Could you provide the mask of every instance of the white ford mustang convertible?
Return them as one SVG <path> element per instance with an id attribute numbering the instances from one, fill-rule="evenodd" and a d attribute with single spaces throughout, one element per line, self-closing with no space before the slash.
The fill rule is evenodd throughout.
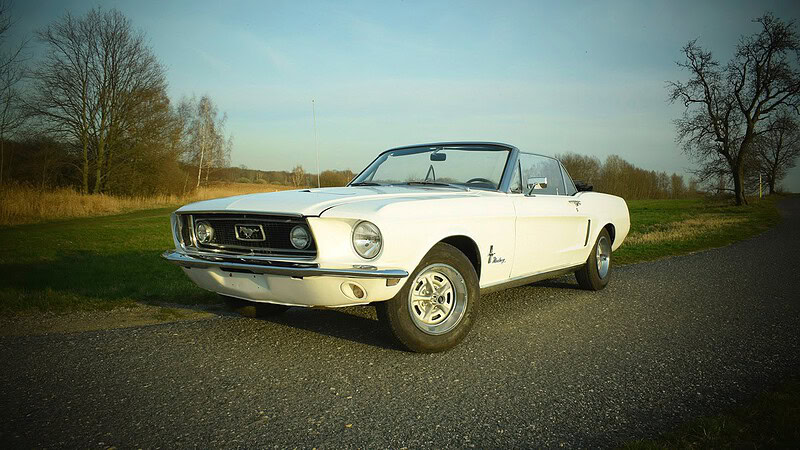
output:
<path id="1" fill-rule="evenodd" d="M 297 190 L 239 196 L 199 202 L 182 207 L 171 216 L 175 248 L 162 256 L 180 267 L 199 286 L 227 297 L 256 303 L 259 314 L 278 314 L 290 306 L 329 307 L 375 304 L 380 319 L 400 345 L 417 352 L 434 352 L 448 349 L 463 340 L 473 326 L 481 294 L 574 272 L 581 287 L 591 290 L 602 290 L 609 280 L 612 252 L 620 246 L 630 229 L 629 212 L 624 199 L 578 188 L 557 159 L 520 151 L 512 146 L 498 143 L 462 142 L 429 144 L 395 148 L 382 153 L 345 187 Z"/>

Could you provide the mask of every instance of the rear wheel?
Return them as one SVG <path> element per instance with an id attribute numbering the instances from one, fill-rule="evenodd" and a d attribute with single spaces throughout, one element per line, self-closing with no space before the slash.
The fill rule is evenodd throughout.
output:
<path id="1" fill-rule="evenodd" d="M 608 283 L 611 267 L 611 240 L 607 230 L 603 229 L 600 233 L 590 255 L 587 260 L 584 266 L 575 272 L 576 278 L 580 286 L 585 289 L 597 291 L 603 289 Z"/>
<path id="2" fill-rule="evenodd" d="M 479 295 L 478 277 L 473 266 L 463 253 L 451 245 L 440 243 L 433 247 L 410 276 L 408 281 L 393 299 L 376 304 L 378 317 L 393 338 L 402 346 L 412 351 L 426 353 L 443 351 L 453 347 L 463 340 L 472 328 Z"/>
<path id="3" fill-rule="evenodd" d="M 275 316 L 283 313 L 289 309 L 289 306 L 266 303 L 248 301 L 219 294 L 223 299 L 229 308 L 243 316 L 248 317 L 266 317 Z"/>

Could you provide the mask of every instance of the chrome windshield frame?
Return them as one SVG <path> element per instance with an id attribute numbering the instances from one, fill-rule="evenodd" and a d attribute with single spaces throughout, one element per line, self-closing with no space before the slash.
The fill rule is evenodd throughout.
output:
<path id="1" fill-rule="evenodd" d="M 433 147 L 449 147 L 453 148 L 466 147 L 479 147 L 488 150 L 505 151 L 509 152 L 497 189 L 482 189 L 487 191 L 508 192 L 513 174 L 513 162 L 517 161 L 519 150 L 515 147 L 508 144 L 493 142 L 476 142 L 444 142 L 410 145 L 392 148 L 384 151 L 379 154 L 361 171 L 347 184 L 348 187 L 359 178 L 380 159 L 385 157 L 386 154 L 394 151 L 418 148 Z"/>

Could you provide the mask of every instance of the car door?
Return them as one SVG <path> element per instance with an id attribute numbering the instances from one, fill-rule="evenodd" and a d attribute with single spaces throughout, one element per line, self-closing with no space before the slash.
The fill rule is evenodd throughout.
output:
<path id="1" fill-rule="evenodd" d="M 575 197 L 568 195 L 560 164 L 557 160 L 544 156 L 521 153 L 519 159 L 519 166 L 514 170 L 519 170 L 520 176 L 513 179 L 521 185 L 512 187 L 512 194 L 516 215 L 515 237 L 516 245 L 514 262 L 511 277 L 516 278 L 561 269 L 579 264 L 585 244 L 588 219 L 581 211 L 580 201 Z"/>

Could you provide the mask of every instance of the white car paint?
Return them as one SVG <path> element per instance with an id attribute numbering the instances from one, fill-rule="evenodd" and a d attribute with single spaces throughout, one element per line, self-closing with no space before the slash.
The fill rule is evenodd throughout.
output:
<path id="1" fill-rule="evenodd" d="M 317 247 L 316 257 L 309 262 L 328 269 L 351 269 L 367 265 L 379 270 L 397 269 L 412 273 L 423 257 L 436 243 L 454 236 L 465 236 L 478 247 L 480 288 L 490 288 L 515 280 L 578 266 L 586 262 L 599 233 L 606 225 L 614 228 L 613 249 L 619 248 L 629 230 L 628 208 L 623 199 L 605 194 L 584 191 L 572 196 L 558 195 L 529 196 L 484 190 L 462 190 L 437 187 L 407 186 L 377 186 L 309 189 L 247 195 L 199 202 L 179 208 L 175 214 L 206 212 L 227 212 L 269 214 L 296 214 L 305 216 Z M 199 287 L 223 294 L 248 300 L 300 306 L 344 306 L 388 300 L 408 281 L 406 277 L 392 287 L 382 278 L 358 279 L 348 276 L 328 276 L 301 278 L 270 274 L 232 273 L 217 267 L 184 267 L 184 271 Z M 370 221 L 380 229 L 384 246 L 376 258 L 367 261 L 356 253 L 351 242 L 353 227 L 361 220 Z M 357 299 L 346 296 L 346 283 L 355 282 L 368 293 L 365 298 Z M 176 235 L 176 247 L 180 252 L 181 244 Z"/>

